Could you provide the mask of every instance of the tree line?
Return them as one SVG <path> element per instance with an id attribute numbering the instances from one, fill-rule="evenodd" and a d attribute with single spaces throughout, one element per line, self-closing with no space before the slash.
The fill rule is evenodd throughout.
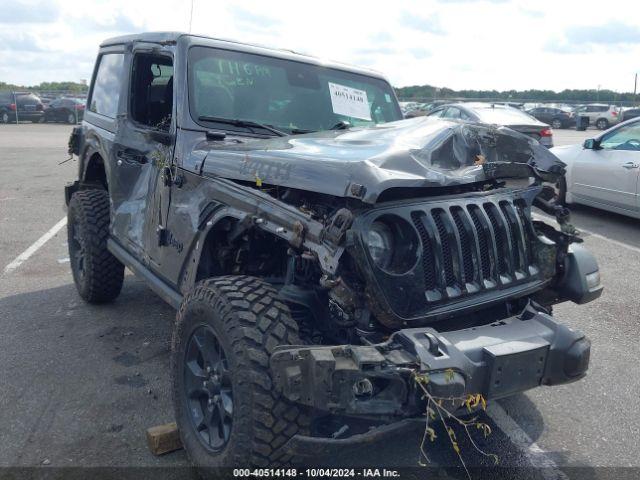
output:
<path id="1" fill-rule="evenodd" d="M 21 91 L 32 91 L 36 92 L 41 91 L 59 91 L 79 93 L 86 93 L 88 90 L 88 86 L 84 84 L 70 81 L 62 82 L 43 82 L 37 85 L 30 86 L 18 85 L 8 83 L 0 81 L 0 90 Z"/>
<path id="2" fill-rule="evenodd" d="M 436 99 L 486 99 L 511 101 L 554 102 L 639 102 L 638 96 L 631 92 L 621 93 L 606 89 L 602 90 L 590 89 L 567 89 L 560 91 L 531 89 L 519 91 L 515 90 L 498 91 L 494 90 L 455 90 L 448 88 L 440 88 L 429 85 L 414 85 L 395 89 L 397 94 L 400 99 L 409 101 L 414 100 L 426 101 Z M 79 93 L 87 93 L 89 87 L 84 84 L 70 81 L 60 82 L 43 82 L 37 85 L 27 86 L 11 84 L 0 81 L 0 90 L 25 91 L 61 91 Z"/>
<path id="3" fill-rule="evenodd" d="M 465 98 L 472 99 L 487 99 L 511 101 L 548 102 L 636 102 L 640 99 L 632 92 L 621 93 L 606 89 L 601 90 L 591 89 L 567 89 L 560 91 L 531 89 L 519 91 L 515 90 L 500 91 L 494 90 L 455 90 L 447 88 L 439 88 L 429 85 L 400 87 L 395 89 L 397 94 L 400 99 L 409 101 L 414 100 L 453 99 Z"/>

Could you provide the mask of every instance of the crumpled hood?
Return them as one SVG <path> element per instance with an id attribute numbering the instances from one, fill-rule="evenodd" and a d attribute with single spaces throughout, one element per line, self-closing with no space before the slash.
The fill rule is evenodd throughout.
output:
<path id="1" fill-rule="evenodd" d="M 419 117 L 370 127 L 246 141 L 242 143 L 222 142 L 208 142 L 197 149 L 207 151 L 203 167 L 203 175 L 289 187 L 337 196 L 357 198 L 373 204 L 382 192 L 391 188 L 442 187 L 480 182 L 493 178 L 518 178 L 539 176 L 552 181 L 564 172 L 564 164 L 537 141 L 504 127 L 446 121 L 425 117 Z"/>

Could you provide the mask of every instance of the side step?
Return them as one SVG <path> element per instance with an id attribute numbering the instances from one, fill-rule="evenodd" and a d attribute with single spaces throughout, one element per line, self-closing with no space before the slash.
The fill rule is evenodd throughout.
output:
<path id="1" fill-rule="evenodd" d="M 129 253 L 121 246 L 117 242 L 110 238 L 107 243 L 107 248 L 113 255 L 136 275 L 144 280 L 155 293 L 177 310 L 180 306 L 182 301 L 182 295 L 161 279 L 152 272 L 137 259 Z"/>

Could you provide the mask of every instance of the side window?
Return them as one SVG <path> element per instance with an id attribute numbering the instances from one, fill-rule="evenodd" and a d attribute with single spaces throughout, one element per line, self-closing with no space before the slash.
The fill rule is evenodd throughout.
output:
<path id="1" fill-rule="evenodd" d="M 436 117 L 438 118 L 442 117 L 443 113 L 444 113 L 444 109 L 438 109 L 429 113 L 428 116 L 432 117 Z"/>
<path id="2" fill-rule="evenodd" d="M 123 70 L 123 64 L 124 58 L 123 54 L 104 54 L 101 58 L 96 77 L 94 83 L 89 106 L 90 111 L 112 118 L 115 118 L 118 106 Z"/>
<path id="3" fill-rule="evenodd" d="M 130 99 L 131 116 L 134 121 L 147 126 L 164 130 L 168 130 L 171 123 L 173 100 L 173 67 L 171 58 L 163 56 L 144 54 L 139 54 L 134 57 Z"/>
<path id="4" fill-rule="evenodd" d="M 630 125 L 626 125 L 619 128 L 602 139 L 600 143 L 600 147 L 607 150 L 617 150 L 640 151 L 640 123 L 637 122 Z"/>
<path id="5" fill-rule="evenodd" d="M 460 118 L 467 121 L 470 120 L 471 120 L 471 116 L 466 113 L 465 111 L 461 110 L 460 111 Z"/>
<path id="6" fill-rule="evenodd" d="M 452 107 L 448 107 L 443 115 L 443 118 L 455 119 L 459 119 L 460 117 L 460 111 L 458 108 Z"/>

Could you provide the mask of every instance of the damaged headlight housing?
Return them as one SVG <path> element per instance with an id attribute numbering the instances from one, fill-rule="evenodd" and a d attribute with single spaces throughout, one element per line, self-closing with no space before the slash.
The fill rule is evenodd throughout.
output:
<path id="1" fill-rule="evenodd" d="M 367 246 L 372 260 L 378 267 L 384 270 L 390 265 L 392 259 L 394 238 L 391 230 L 388 225 L 380 221 L 375 221 L 371 226 L 367 236 Z"/>
<path id="2" fill-rule="evenodd" d="M 417 262 L 419 241 L 415 230 L 411 224 L 399 216 L 386 214 L 379 217 L 371 223 L 365 238 L 366 245 L 370 258 L 377 267 L 390 274 L 404 274 L 413 268 Z"/>

